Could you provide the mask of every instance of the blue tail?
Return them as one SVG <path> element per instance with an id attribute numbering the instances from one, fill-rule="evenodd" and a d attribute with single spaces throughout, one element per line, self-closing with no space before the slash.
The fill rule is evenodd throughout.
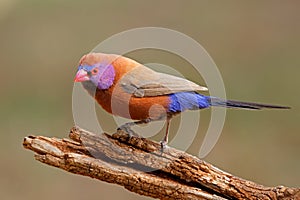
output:
<path id="1" fill-rule="evenodd" d="M 175 93 L 170 95 L 169 98 L 170 99 L 169 110 L 171 112 L 181 112 L 185 110 L 194 110 L 206 108 L 213 106 L 232 108 L 250 109 L 254 110 L 258 110 L 266 108 L 271 109 L 288 109 L 291 107 L 274 105 L 264 104 L 258 103 L 246 102 L 231 100 L 226 100 L 219 98 L 215 97 L 205 96 L 195 92 L 181 92 L 179 93 Z"/>

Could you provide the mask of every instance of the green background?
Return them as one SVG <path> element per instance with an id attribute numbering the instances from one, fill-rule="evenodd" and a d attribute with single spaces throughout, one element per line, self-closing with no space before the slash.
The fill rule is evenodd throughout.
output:
<path id="1" fill-rule="evenodd" d="M 300 111 L 299 95 L 300 49 L 300 1 L 294 1 L 129 1 L 80 1 L 0 0 L 0 57 L 1 113 L 0 117 L 1 137 L 0 193 L 2 199 L 64 199 L 147 199 L 131 193 L 118 186 L 67 173 L 61 170 L 38 163 L 33 158 L 33 153 L 22 148 L 23 138 L 30 134 L 60 137 L 66 137 L 73 123 L 72 112 L 72 96 L 73 80 L 78 61 L 82 55 L 90 51 L 100 42 L 112 35 L 131 28 L 150 26 L 156 26 L 174 29 L 190 36 L 204 46 L 218 66 L 223 78 L 228 98 L 251 101 L 290 105 L 292 110 L 285 111 L 265 111 L 257 112 L 228 110 L 225 126 L 219 141 L 213 150 L 205 159 L 222 169 L 239 176 L 269 186 L 281 185 L 300 187 L 299 159 L 300 129 L 299 123 Z M 165 52 L 149 50 L 135 53 L 131 56 L 142 62 L 161 61 L 173 66 L 188 78 L 197 81 L 197 77 L 192 75 L 182 66 L 185 62 Z M 203 136 L 200 132 L 188 152 L 197 155 Z M 209 111 L 203 111 L 204 127 L 209 118 Z M 109 119 L 108 115 L 99 109 L 99 115 L 104 117 L 102 123 Z M 116 125 L 106 125 L 107 130 L 113 131 Z"/>

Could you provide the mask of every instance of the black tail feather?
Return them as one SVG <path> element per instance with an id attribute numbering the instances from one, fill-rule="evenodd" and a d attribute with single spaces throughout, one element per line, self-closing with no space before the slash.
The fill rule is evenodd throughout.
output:
<path id="1" fill-rule="evenodd" d="M 256 110 L 265 109 L 263 108 L 270 109 L 290 109 L 290 107 L 286 106 L 273 105 L 267 104 L 258 103 L 246 102 L 231 100 L 226 100 L 214 97 L 210 97 L 210 102 L 211 106 L 216 106 L 232 108 L 252 109 Z"/>

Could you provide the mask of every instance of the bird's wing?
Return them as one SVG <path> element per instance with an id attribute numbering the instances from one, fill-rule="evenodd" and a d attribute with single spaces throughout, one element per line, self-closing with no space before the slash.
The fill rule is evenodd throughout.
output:
<path id="1" fill-rule="evenodd" d="M 158 96 L 180 92 L 193 91 L 205 91 L 209 90 L 206 87 L 200 86 L 188 80 L 174 76 L 162 73 L 156 72 L 146 67 L 141 65 L 136 67 L 132 70 L 124 75 L 119 82 L 119 83 L 125 92 L 132 94 L 136 97 Z"/>

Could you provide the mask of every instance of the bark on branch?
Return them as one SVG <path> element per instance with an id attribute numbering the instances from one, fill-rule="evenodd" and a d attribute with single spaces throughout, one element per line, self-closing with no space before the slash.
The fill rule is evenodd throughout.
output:
<path id="1" fill-rule="evenodd" d="M 160 199 L 208 199 L 212 200 L 235 199 L 300 199 L 300 188 L 290 188 L 282 186 L 272 187 L 266 187 L 240 178 L 227 173 L 200 159 L 178 150 L 169 147 L 161 153 L 160 144 L 144 138 L 130 137 L 124 131 L 119 131 L 111 136 L 105 133 L 97 135 L 74 126 L 70 132 L 69 139 L 60 139 L 41 136 L 29 136 L 24 138 L 23 146 L 26 148 L 35 152 L 35 159 L 43 163 L 57 167 L 72 173 L 87 176 L 111 183 L 118 184 L 135 193 Z"/>

